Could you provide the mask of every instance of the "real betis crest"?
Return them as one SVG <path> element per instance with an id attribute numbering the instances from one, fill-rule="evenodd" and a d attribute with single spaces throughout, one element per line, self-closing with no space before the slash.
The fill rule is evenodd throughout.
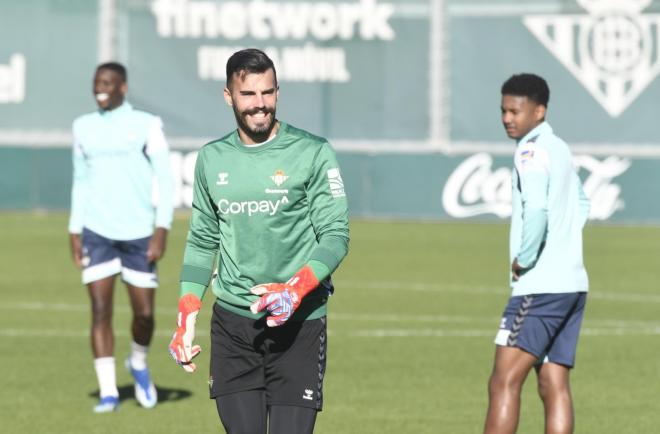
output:
<path id="1" fill-rule="evenodd" d="M 272 180 L 278 187 L 282 185 L 289 177 L 285 175 L 284 171 L 282 170 L 277 170 L 274 175 L 270 177 Z"/>
<path id="2" fill-rule="evenodd" d="M 524 24 L 534 35 L 582 84 L 612 117 L 618 117 L 642 92 L 656 77 L 660 71 L 659 53 L 660 43 L 660 14 L 642 14 L 643 10 L 651 4 L 653 0 L 576 0 L 589 13 L 578 15 L 532 15 L 523 18 Z"/>

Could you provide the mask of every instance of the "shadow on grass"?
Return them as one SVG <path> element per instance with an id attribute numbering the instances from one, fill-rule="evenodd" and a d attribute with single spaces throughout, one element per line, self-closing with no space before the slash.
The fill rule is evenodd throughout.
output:
<path id="1" fill-rule="evenodd" d="M 189 390 L 170 388 L 160 386 L 156 386 L 159 404 L 167 402 L 174 402 L 189 398 L 192 394 Z M 128 384 L 118 387 L 119 397 L 120 402 L 125 402 L 123 401 L 134 399 L 134 384 Z M 89 393 L 90 397 L 98 398 L 99 394 L 99 388 Z"/>

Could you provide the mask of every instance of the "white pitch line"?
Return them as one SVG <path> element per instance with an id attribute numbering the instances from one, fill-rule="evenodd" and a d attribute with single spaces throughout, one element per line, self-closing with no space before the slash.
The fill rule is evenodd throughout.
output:
<path id="1" fill-rule="evenodd" d="M 351 313 L 341 313 L 329 312 L 329 321 L 381 322 L 398 323 L 425 323 L 484 324 L 492 324 L 495 328 L 500 324 L 501 316 L 481 317 L 455 316 L 447 315 L 413 315 L 382 313 L 377 314 Z M 660 321 L 623 320 L 619 319 L 586 319 L 584 323 L 586 327 L 602 329 L 660 329 Z"/>
<path id="2" fill-rule="evenodd" d="M 652 303 L 660 303 L 660 295 L 652 294 L 620 293 L 616 293 L 602 292 L 595 290 L 597 291 L 590 292 L 588 296 L 589 298 L 610 301 L 625 301 L 629 302 Z"/>
<path id="3" fill-rule="evenodd" d="M 498 330 L 463 330 L 459 329 L 455 330 L 431 329 L 375 329 L 371 330 L 355 330 L 345 334 L 350 337 L 369 338 L 420 337 L 494 337 Z"/>
<path id="4" fill-rule="evenodd" d="M 0 329 L 0 337 L 33 337 L 37 338 L 41 337 L 48 338 L 88 338 L 90 334 L 89 329 L 79 330 L 41 329 Z M 159 337 L 171 337 L 174 332 L 174 327 L 170 330 L 158 330 L 154 332 L 154 336 Z M 129 337 L 132 335 L 128 331 L 115 329 L 114 334 L 115 337 Z M 199 329 L 195 332 L 201 336 L 205 336 L 209 334 L 209 330 Z"/>
<path id="5" fill-rule="evenodd" d="M 597 336 L 595 337 L 603 336 L 607 337 L 628 336 L 641 336 L 660 335 L 660 327 L 652 327 L 650 328 L 643 328 L 639 329 L 629 328 L 584 328 L 580 333 L 581 336 Z"/>
<path id="6" fill-rule="evenodd" d="M 52 303 L 42 302 L 15 302 L 13 303 L 5 303 L 0 308 L 7 310 L 24 310 L 29 311 L 33 310 L 38 311 L 55 311 L 78 312 L 89 312 L 91 307 L 87 304 Z M 118 307 L 113 308 L 118 311 Z M 120 306 L 119 310 L 121 310 Z"/>
<path id="7" fill-rule="evenodd" d="M 426 324 L 433 323 L 462 324 L 489 324 L 495 327 L 499 324 L 500 318 L 499 314 L 488 316 L 477 316 L 430 314 L 409 314 L 381 312 L 377 313 L 365 313 L 337 312 L 331 310 L 328 315 L 330 321 L 347 322 L 384 323 L 422 323 Z M 59 303 L 51 304 L 43 302 L 17 302 L 0 305 L 0 309 L 16 311 L 44 311 L 89 313 L 89 306 L 84 304 L 75 304 Z M 608 318 L 585 319 L 585 326 L 596 327 L 606 329 L 651 329 L 660 328 L 660 321 L 631 320 Z M 115 307 L 115 311 L 127 314 L 131 312 L 128 306 Z M 174 312 L 161 311 L 159 316 L 174 318 L 176 313 Z"/>
<path id="8" fill-rule="evenodd" d="M 478 318 L 463 316 L 439 315 L 409 315 L 381 313 L 376 314 L 362 313 L 358 314 L 352 313 L 341 313 L 330 312 L 328 315 L 330 321 L 338 320 L 343 321 L 381 322 L 412 322 L 433 323 L 437 322 L 444 323 L 472 323 L 476 322 L 491 323 L 499 323 L 499 317 L 487 318 Z"/>
<path id="9" fill-rule="evenodd" d="M 341 333 L 337 333 L 338 336 L 343 336 L 361 338 L 401 338 L 418 337 L 449 338 L 453 337 L 472 338 L 495 337 L 497 329 L 489 330 L 454 330 L 432 329 L 375 329 L 371 330 L 356 330 L 345 334 Z M 635 336 L 653 336 L 660 335 L 660 326 L 655 328 L 637 329 L 630 329 L 626 328 L 618 329 L 610 329 L 586 328 L 581 331 L 581 336 L 590 337 L 612 337 Z"/>
<path id="10" fill-rule="evenodd" d="M 592 326 L 597 325 L 602 328 L 610 327 L 615 329 L 620 328 L 660 328 L 660 321 L 623 320 L 611 319 L 589 319 L 584 321 L 588 326 Z"/>
<path id="11" fill-rule="evenodd" d="M 335 333 L 335 336 L 344 336 L 362 338 L 390 338 L 413 337 L 434 337 L 438 338 L 455 337 L 480 338 L 485 337 L 494 338 L 498 329 L 485 330 L 437 329 L 371 329 L 369 330 L 356 330 L 346 333 Z M 622 328 L 588 328 L 581 330 L 581 336 L 599 337 L 646 336 L 651 336 L 660 335 L 660 327 L 655 327 L 638 329 Z"/>
<path id="12" fill-rule="evenodd" d="M 7 310 L 38 311 L 51 311 L 74 312 L 78 312 L 89 313 L 91 308 L 89 304 L 58 303 L 38 302 L 9 302 L 0 306 L 0 309 Z M 132 312 L 131 308 L 127 305 L 116 304 L 113 308 L 113 312 L 123 314 Z M 166 315 L 175 318 L 177 313 L 174 306 L 171 311 L 156 311 L 156 316 L 162 316 Z"/>
<path id="13" fill-rule="evenodd" d="M 505 286 L 499 287 L 469 286 L 467 285 L 445 284 L 433 284 L 421 282 L 385 281 L 370 281 L 366 282 L 344 281 L 333 281 L 338 289 L 375 290 L 386 290 L 432 292 L 450 292 L 481 293 L 505 294 L 511 292 Z"/>
<path id="14" fill-rule="evenodd" d="M 468 338 L 494 338 L 498 328 L 494 327 L 490 329 L 480 329 L 472 330 L 431 328 L 415 329 L 387 328 L 351 330 L 347 332 L 330 329 L 327 334 L 335 338 L 408 338 L 412 337 L 435 338 L 451 338 L 455 337 Z M 29 338 L 89 338 L 89 330 L 30 329 L 0 329 L 0 338 L 10 338 L 14 337 Z M 658 327 L 630 328 L 601 328 L 585 327 L 580 334 L 585 337 L 612 337 L 635 336 L 655 336 L 660 335 L 660 326 Z M 154 333 L 158 337 L 171 337 L 172 330 L 161 330 Z M 116 337 L 130 337 L 128 331 L 119 330 L 114 332 Z M 198 336 L 208 336 L 209 330 L 200 329 L 196 331 Z"/>
<path id="15" fill-rule="evenodd" d="M 362 290 L 412 291 L 419 292 L 458 292 L 468 294 L 491 294 L 496 295 L 509 294 L 510 290 L 503 285 L 502 287 L 491 287 L 450 284 L 448 285 L 438 284 L 433 284 L 418 282 L 402 282 L 392 281 L 374 282 L 336 281 L 337 289 Z M 606 292 L 593 289 L 589 293 L 588 298 L 609 301 L 617 301 L 647 303 L 660 303 L 660 295 L 654 294 L 615 292 Z"/>

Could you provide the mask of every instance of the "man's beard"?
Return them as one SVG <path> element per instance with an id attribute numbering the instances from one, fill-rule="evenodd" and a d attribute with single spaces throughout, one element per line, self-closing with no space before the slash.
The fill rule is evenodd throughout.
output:
<path id="1" fill-rule="evenodd" d="M 276 122 L 276 108 L 256 109 L 258 110 L 245 111 L 240 114 L 234 105 L 233 109 L 236 121 L 240 130 L 241 130 L 256 142 L 258 143 L 267 140 Z M 270 122 L 262 126 L 254 128 L 249 126 L 246 120 L 246 116 L 255 114 L 260 112 L 263 112 L 270 115 Z"/>

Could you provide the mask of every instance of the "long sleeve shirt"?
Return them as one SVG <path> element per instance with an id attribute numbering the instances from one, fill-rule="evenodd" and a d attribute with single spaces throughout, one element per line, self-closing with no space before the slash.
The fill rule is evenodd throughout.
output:
<path id="1" fill-rule="evenodd" d="M 121 240 L 144 238 L 152 234 L 155 226 L 169 229 L 172 221 L 174 184 L 169 158 L 169 149 L 164 135 L 160 118 L 148 113 L 134 109 L 125 101 L 120 107 L 110 111 L 98 111 L 78 117 L 73 124 L 73 176 L 72 199 L 69 232 L 78 234 L 85 227 L 107 238 Z M 157 198 L 154 204 L 154 186 Z"/>
<path id="2" fill-rule="evenodd" d="M 348 251 L 348 205 L 343 182 L 334 151 L 326 140 L 282 122 L 276 136 L 260 146 L 249 147 L 242 144 L 237 131 L 204 146 L 199 152 L 196 163 L 191 222 L 185 250 L 181 277 L 182 289 L 186 282 L 207 285 L 215 268 L 217 275 L 211 286 L 219 304 L 235 313 L 252 318 L 260 317 L 249 312 L 249 305 L 258 298 L 250 293 L 250 288 L 258 284 L 272 282 L 285 282 L 308 261 L 319 261 L 331 272 L 335 270 Z M 318 288 L 304 298 L 300 307 L 294 314 L 294 318 L 313 319 L 325 314 L 327 297 L 333 288 L 330 279 L 325 279 Z"/>
<path id="3" fill-rule="evenodd" d="M 514 157 L 514 167 L 512 175 L 512 213 L 510 233 L 510 261 L 517 259 L 520 266 L 527 268 L 516 282 L 511 280 L 513 295 L 524 295 L 538 293 L 588 292 L 588 278 L 583 262 L 583 249 L 582 230 L 588 217 L 589 203 L 573 165 L 571 153 L 566 143 L 556 136 L 548 123 L 543 122 L 518 141 Z"/>

